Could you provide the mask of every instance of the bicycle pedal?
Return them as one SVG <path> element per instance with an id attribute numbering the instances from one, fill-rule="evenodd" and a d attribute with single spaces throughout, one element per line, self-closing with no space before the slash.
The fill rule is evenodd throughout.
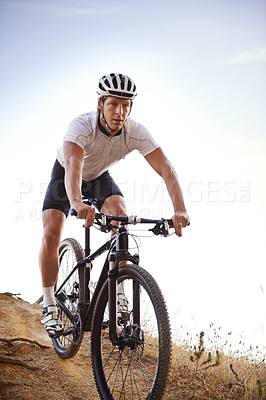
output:
<path id="1" fill-rule="evenodd" d="M 66 328 L 62 334 L 62 336 L 66 336 L 74 333 L 75 330 L 73 326 L 68 327 L 67 330 Z"/>
<path id="2" fill-rule="evenodd" d="M 48 333 L 48 336 L 52 339 L 57 338 L 64 335 L 64 334 L 63 330 L 62 332 L 52 333 Z"/>

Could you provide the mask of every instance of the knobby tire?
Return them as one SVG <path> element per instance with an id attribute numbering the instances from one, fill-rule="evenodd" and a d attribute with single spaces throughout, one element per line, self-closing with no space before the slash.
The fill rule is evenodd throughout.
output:
<path id="1" fill-rule="evenodd" d="M 53 339 L 53 343 L 56 353 L 63 359 L 67 359 L 73 357 L 78 351 L 81 345 L 83 337 L 83 333 L 81 328 L 81 324 L 78 305 L 81 294 L 80 292 L 83 287 L 82 281 L 82 275 L 77 269 L 67 282 L 65 284 L 59 294 L 60 299 L 71 313 L 71 321 L 64 311 L 59 307 L 59 313 L 64 329 L 65 330 L 75 324 L 76 329 L 75 332 L 65 336 L 63 335 Z M 57 290 L 71 271 L 78 261 L 84 259 L 84 253 L 82 248 L 78 241 L 71 238 L 69 238 L 62 241 L 59 248 L 59 271 L 55 287 L 55 291 Z"/>
<path id="2" fill-rule="evenodd" d="M 136 265 L 126 265 L 119 268 L 118 283 L 124 282 L 123 286 L 129 302 L 129 314 L 126 322 L 117 321 L 117 333 L 121 340 L 120 345 L 113 346 L 109 338 L 108 315 L 108 305 L 107 280 L 99 294 L 94 313 L 91 337 L 91 349 L 94 377 L 101 399 L 105 400 L 114 399 L 135 400 L 142 399 L 157 400 L 162 399 L 169 371 L 171 359 L 171 336 L 169 318 L 165 302 L 159 287 L 153 277 L 144 269 Z M 133 312 L 134 306 L 130 288 L 133 287 L 133 280 L 140 286 L 140 325 L 133 323 Z"/>

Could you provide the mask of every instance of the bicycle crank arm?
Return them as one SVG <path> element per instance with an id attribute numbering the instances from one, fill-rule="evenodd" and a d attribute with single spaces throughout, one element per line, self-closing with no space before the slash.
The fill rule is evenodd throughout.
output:
<path id="1" fill-rule="evenodd" d="M 78 324 L 73 324 L 75 325 L 71 326 L 64 330 L 64 333 L 63 331 L 62 336 L 67 336 L 74 333 L 78 330 Z"/>

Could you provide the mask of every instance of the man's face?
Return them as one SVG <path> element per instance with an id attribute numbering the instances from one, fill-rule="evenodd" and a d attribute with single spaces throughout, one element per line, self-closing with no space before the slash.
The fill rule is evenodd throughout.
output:
<path id="1" fill-rule="evenodd" d="M 127 99 L 122 99 L 110 96 L 105 99 L 105 102 L 100 101 L 99 105 L 109 126 L 114 132 L 110 133 L 113 135 L 119 131 L 123 126 L 126 120 L 126 119 L 130 112 L 131 105 L 131 101 Z M 105 127 L 104 120 L 100 120 L 103 122 L 103 126 Z"/>

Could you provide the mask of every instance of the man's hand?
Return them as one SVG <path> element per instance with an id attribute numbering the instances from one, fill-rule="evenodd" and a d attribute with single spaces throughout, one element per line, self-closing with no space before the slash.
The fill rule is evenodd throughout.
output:
<path id="1" fill-rule="evenodd" d="M 189 225 L 190 221 L 189 217 L 186 212 L 176 212 L 172 218 L 174 224 L 175 234 L 180 237 L 182 236 L 182 228 L 184 228 Z"/>
<path id="2" fill-rule="evenodd" d="M 71 205 L 71 208 L 75 210 L 77 214 L 77 218 L 80 219 L 85 219 L 85 222 L 83 226 L 87 228 L 91 227 L 93 225 L 95 218 L 95 208 L 87 205 L 82 202 L 76 202 Z"/>

